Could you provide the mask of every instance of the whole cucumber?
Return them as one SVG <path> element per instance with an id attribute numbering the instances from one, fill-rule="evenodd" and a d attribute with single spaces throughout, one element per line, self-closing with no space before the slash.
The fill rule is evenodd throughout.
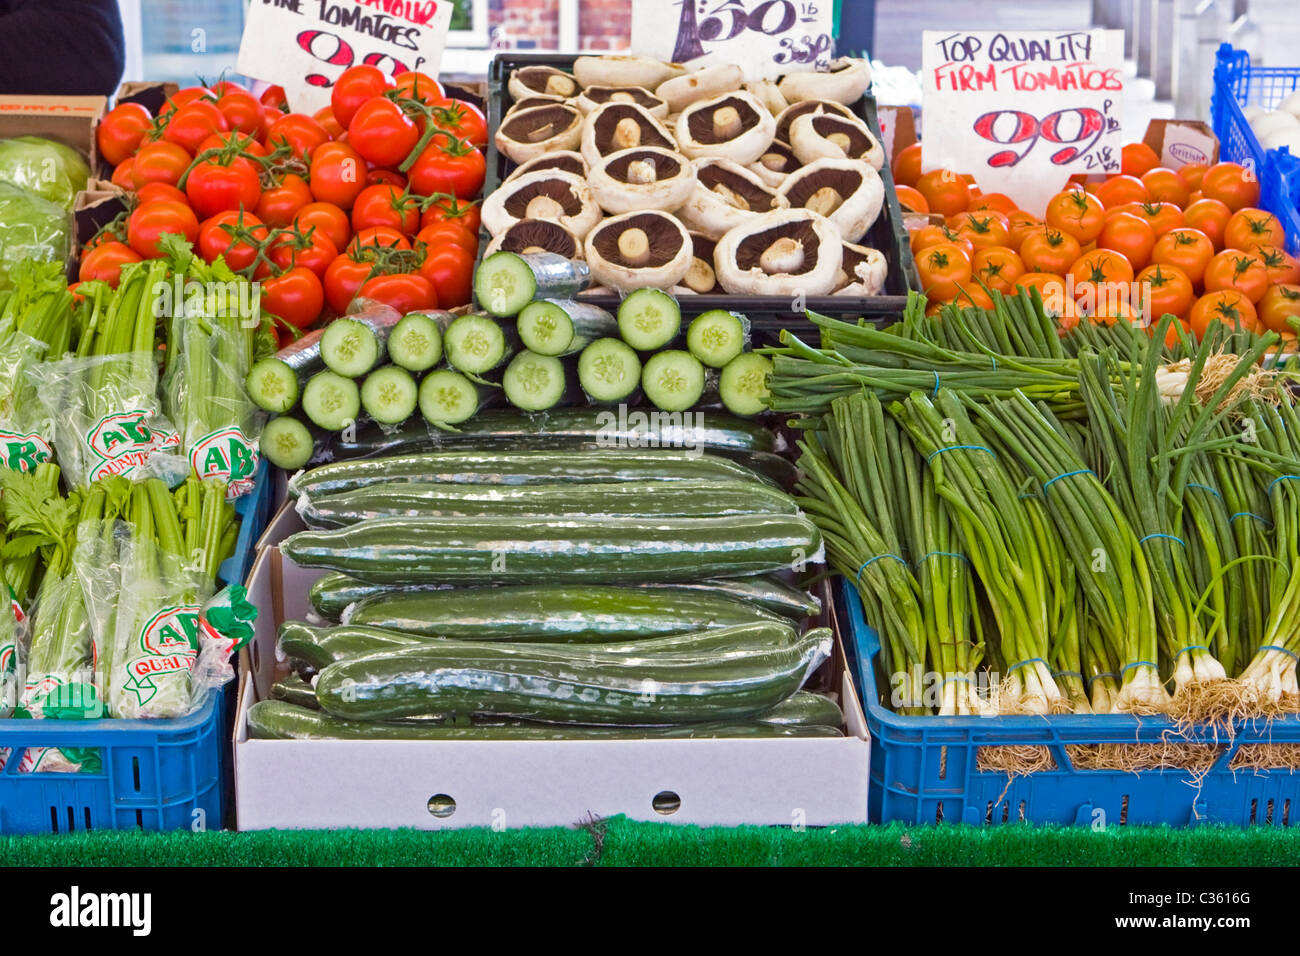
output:
<path id="1" fill-rule="evenodd" d="M 823 561 L 823 544 L 819 529 L 803 515 L 746 515 L 698 518 L 575 518 L 375 519 L 337 530 L 299 532 L 282 541 L 281 551 L 298 565 L 340 571 L 377 584 L 577 582 L 693 581 L 702 578 L 761 574 Z"/>
<path id="2" fill-rule="evenodd" d="M 764 723 L 782 726 L 824 726 L 838 728 L 844 724 L 843 714 L 838 704 L 826 696 L 801 690 L 769 711 L 756 716 L 755 720 Z"/>
<path id="3" fill-rule="evenodd" d="M 767 645 L 730 652 L 707 652 L 639 656 L 601 653 L 591 646 L 520 645 L 434 640 L 420 647 L 379 653 L 337 662 L 322 670 L 315 685 L 320 706 L 334 716 L 354 720 L 382 720 L 428 713 L 484 714 L 560 723 L 652 725 L 745 719 L 772 708 L 798 690 L 812 669 L 831 653 L 830 629 L 813 629 L 791 644 Z"/>
<path id="4" fill-rule="evenodd" d="M 320 705 L 316 699 L 314 688 L 306 681 L 296 674 L 291 674 L 272 685 L 270 693 L 272 699 L 298 706 L 318 710 Z"/>
<path id="5" fill-rule="evenodd" d="M 317 671 L 338 660 L 420 643 L 420 639 L 406 634 L 374 628 L 352 627 L 318 628 L 300 621 L 286 621 L 278 628 L 278 640 L 281 651 L 291 659 L 304 662 Z"/>

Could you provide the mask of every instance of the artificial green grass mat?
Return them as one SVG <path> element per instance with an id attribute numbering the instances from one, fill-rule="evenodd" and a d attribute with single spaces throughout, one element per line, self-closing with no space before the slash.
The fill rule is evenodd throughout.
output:
<path id="1" fill-rule="evenodd" d="M 711 828 L 635 822 L 619 817 L 579 827 L 496 831 L 488 829 L 429 831 L 284 831 L 176 833 L 111 832 L 0 838 L 0 866 L 256 866 L 423 866 L 456 865 L 519 866 L 645 865 L 1048 866 L 1276 866 L 1300 864 L 1300 835 L 1287 828 L 1167 827 L 1113 827 L 1101 832 L 1079 827 L 990 826 L 846 826 L 802 831 L 761 827 Z"/>

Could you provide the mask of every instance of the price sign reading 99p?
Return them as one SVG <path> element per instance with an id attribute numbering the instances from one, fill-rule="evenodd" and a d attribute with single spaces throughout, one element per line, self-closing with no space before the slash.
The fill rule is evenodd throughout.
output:
<path id="1" fill-rule="evenodd" d="M 1041 216 L 1048 199 L 1061 189 L 1072 174 L 1104 175 L 1120 170 L 1123 31 L 924 31 L 923 40 L 922 169 L 945 169 L 972 174 L 982 191 L 1007 193 L 1023 208 Z"/>

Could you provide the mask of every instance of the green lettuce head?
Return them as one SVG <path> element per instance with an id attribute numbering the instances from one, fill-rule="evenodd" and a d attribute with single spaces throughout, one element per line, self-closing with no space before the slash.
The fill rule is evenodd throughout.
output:
<path id="1" fill-rule="evenodd" d="M 90 171 L 85 159 L 74 149 L 56 141 L 29 136 L 0 141 L 0 182 L 6 182 L 34 193 L 42 198 L 71 211 L 76 194 L 86 187 Z"/>

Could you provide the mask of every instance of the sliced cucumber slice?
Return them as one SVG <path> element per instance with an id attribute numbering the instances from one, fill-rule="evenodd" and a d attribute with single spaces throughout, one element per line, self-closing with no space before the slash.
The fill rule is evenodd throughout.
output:
<path id="1" fill-rule="evenodd" d="M 692 321 L 687 331 L 687 350 L 708 367 L 721 368 L 745 351 L 749 336 L 749 324 L 747 319 L 740 314 L 719 309 L 705 312 Z"/>
<path id="2" fill-rule="evenodd" d="M 518 253 L 499 251 L 484 258 L 475 273 L 474 286 L 475 298 L 480 308 L 497 317 L 516 316 L 533 299 L 561 299 L 574 297 L 587 283 L 590 273 L 585 263 L 569 259 L 554 253 Z"/>
<path id="3" fill-rule="evenodd" d="M 284 361 L 273 356 L 257 362 L 246 375 L 245 388 L 249 397 L 257 406 L 265 411 L 278 414 L 290 411 L 298 401 L 300 389 L 297 373 Z"/>
<path id="4" fill-rule="evenodd" d="M 391 425 L 403 422 L 415 412 L 418 400 L 418 387 L 410 372 L 398 366 L 386 366 L 370 372 L 362 385 L 360 395 L 362 407 L 371 418 L 381 424 Z"/>
<path id="5" fill-rule="evenodd" d="M 633 291 L 620 304 L 617 317 L 620 334 L 626 343 L 639 351 L 648 352 L 663 348 L 679 334 L 681 325 L 681 312 L 677 301 L 671 296 L 659 290 L 646 288 Z"/>
<path id="6" fill-rule="evenodd" d="M 296 418 L 289 416 L 282 416 L 271 419 L 265 426 L 259 441 L 260 452 L 271 465 L 289 471 L 295 471 L 304 467 L 310 462 L 314 448 L 313 436 L 307 426 Z"/>
<path id="7" fill-rule="evenodd" d="M 569 314 L 560 304 L 549 301 L 534 301 L 526 305 L 519 313 L 517 320 L 517 330 L 522 344 L 537 355 L 554 356 L 566 354 L 574 335 L 574 324 Z"/>
<path id="8" fill-rule="evenodd" d="M 665 411 L 685 411 L 698 403 L 703 394 L 705 385 L 705 370 L 703 364 L 688 352 L 683 350 L 665 350 L 655 354 L 646 361 L 642 374 L 641 385 L 647 399 L 658 408 Z"/>
<path id="9" fill-rule="evenodd" d="M 563 363 L 556 357 L 542 355 L 526 350 L 515 357 L 505 371 L 502 380 L 502 388 L 508 403 L 526 411 L 539 411 L 551 408 L 558 404 L 565 395 L 566 377 Z"/>
<path id="10" fill-rule="evenodd" d="M 373 329 L 365 323 L 353 318 L 343 317 L 333 321 L 324 330 L 320 344 L 321 357 L 327 368 L 339 375 L 354 378 L 364 375 L 377 365 L 382 355 L 381 342 Z"/>
<path id="11" fill-rule="evenodd" d="M 767 382 L 773 368 L 772 362 L 765 356 L 753 351 L 736 357 L 722 369 L 718 388 L 719 396 L 726 408 L 732 413 L 739 416 L 752 416 L 766 409 L 766 400 L 769 394 Z"/>
<path id="12" fill-rule="evenodd" d="M 642 364 L 636 352 L 624 342 L 616 338 L 601 338 L 591 343 L 582 351 L 578 361 L 578 375 L 580 385 L 591 401 L 599 403 L 612 403 L 625 400 L 635 392 L 640 383 Z"/>
<path id="13" fill-rule="evenodd" d="M 493 317 L 477 314 L 468 314 L 456 318 L 448 327 L 443 336 L 443 345 L 448 362 L 457 370 L 472 375 L 481 375 L 502 364 L 509 356 L 507 338 L 502 326 Z"/>
<path id="14" fill-rule="evenodd" d="M 355 422 L 360 412 L 360 397 L 358 388 L 353 380 L 328 370 L 317 373 L 308 380 L 302 395 L 302 408 L 307 417 L 320 428 L 330 431 L 340 431 Z"/>
<path id="15" fill-rule="evenodd" d="M 433 367 L 441 360 L 443 352 L 442 332 L 436 321 L 428 315 L 421 313 L 409 313 L 400 320 L 390 333 L 387 345 L 389 358 L 396 365 L 413 372 L 423 372 Z"/>
<path id="16" fill-rule="evenodd" d="M 480 406 L 480 387 L 459 372 L 449 369 L 439 369 L 426 375 L 420 385 L 418 396 L 419 408 L 425 419 L 433 424 L 454 425 L 466 421 L 476 413 Z"/>

